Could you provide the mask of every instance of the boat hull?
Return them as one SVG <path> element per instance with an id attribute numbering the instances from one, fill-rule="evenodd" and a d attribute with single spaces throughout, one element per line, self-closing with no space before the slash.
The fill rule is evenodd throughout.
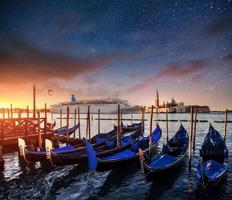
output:
<path id="1" fill-rule="evenodd" d="M 54 154 L 52 153 L 51 157 L 52 163 L 57 166 L 61 166 L 74 164 L 78 164 L 82 165 L 85 164 L 85 166 L 88 162 L 88 157 L 87 152 L 84 154 L 78 153 L 78 151 L 77 151 L 75 156 L 69 155 L 68 152 L 65 156 L 65 154 Z M 96 152 L 96 156 L 101 158 L 102 157 L 109 155 L 111 153 L 116 153 L 122 150 L 126 149 L 130 146 L 129 144 L 119 149 L 115 149 L 107 150 L 97 153 Z"/>
<path id="2" fill-rule="evenodd" d="M 174 164 L 171 165 L 167 167 L 159 168 L 155 170 L 154 169 L 152 170 L 149 168 L 147 164 L 144 164 L 144 171 L 146 179 L 149 181 L 153 180 L 154 178 L 161 177 L 169 176 L 170 174 L 175 173 L 176 170 L 181 167 L 185 160 L 185 155 L 183 155 L 183 157 Z"/>

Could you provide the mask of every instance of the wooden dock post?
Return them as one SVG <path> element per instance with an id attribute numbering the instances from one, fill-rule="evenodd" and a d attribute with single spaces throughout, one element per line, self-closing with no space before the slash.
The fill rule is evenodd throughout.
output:
<path id="1" fill-rule="evenodd" d="M 27 120 L 29 117 L 29 106 L 27 106 L 26 114 Z"/>
<path id="2" fill-rule="evenodd" d="M 224 141 L 226 141 L 227 131 L 227 127 L 228 115 L 228 111 L 226 108 L 225 112 L 225 116 L 224 125 Z"/>
<path id="3" fill-rule="evenodd" d="M 120 128 L 123 128 L 121 127 L 123 124 L 123 115 L 121 107 L 120 110 Z"/>
<path id="4" fill-rule="evenodd" d="M 10 116 L 10 111 L 8 107 L 7 109 L 7 117 L 9 120 Z"/>
<path id="5" fill-rule="evenodd" d="M 28 142 L 27 139 L 28 141 L 28 130 L 29 116 L 29 108 L 27 105 L 27 110 L 26 119 L 27 117 L 25 124 L 25 130 L 26 128 L 25 133 L 25 141 Z"/>
<path id="6" fill-rule="evenodd" d="M 144 119 L 144 113 L 145 109 L 143 106 L 141 112 L 142 110 L 142 117 L 141 122 L 142 120 L 141 133 L 143 137 L 144 134 L 144 128 L 145 124 Z"/>
<path id="7" fill-rule="evenodd" d="M 21 112 L 22 111 L 18 110 L 18 117 L 20 120 L 21 116 Z"/>
<path id="8" fill-rule="evenodd" d="M 79 139 L 81 139 L 81 132 L 80 119 L 80 109 L 78 105 L 78 117 L 79 129 L 78 128 Z"/>
<path id="9" fill-rule="evenodd" d="M 153 109 L 154 109 L 152 104 L 151 109 L 151 114 L 150 123 L 150 127 L 149 142 L 149 155 L 151 153 L 152 141 L 152 134 L 153 120 Z"/>
<path id="10" fill-rule="evenodd" d="M 98 109 L 98 134 L 100 134 L 100 109 Z"/>
<path id="11" fill-rule="evenodd" d="M 196 135 L 197 121 L 197 108 L 195 108 L 194 122 L 194 128 L 193 135 L 194 133 L 193 138 L 193 150 L 195 153 L 195 145 Z"/>
<path id="12" fill-rule="evenodd" d="M 121 123 L 121 118 L 120 120 L 121 116 L 120 111 L 121 111 L 120 106 L 120 104 L 118 104 L 118 112 L 117 127 L 117 149 L 121 148 L 120 147 L 120 133 L 121 127 L 120 129 Z"/>
<path id="13" fill-rule="evenodd" d="M 62 109 L 60 109 L 60 127 L 62 127 L 62 115 L 63 117 L 62 113 Z"/>
<path id="14" fill-rule="evenodd" d="M 89 123 L 88 128 L 89 140 L 91 140 L 91 131 L 90 118 L 90 106 L 88 106 L 89 120 L 88 121 Z"/>
<path id="15" fill-rule="evenodd" d="M 191 171 L 191 166 L 192 152 L 192 146 L 193 132 L 193 106 L 191 106 L 190 115 L 191 119 L 190 120 L 190 133 L 189 148 L 189 171 Z"/>
<path id="16" fill-rule="evenodd" d="M 168 120 L 168 111 L 166 108 L 166 142 L 168 142 L 169 138 L 169 133 Z"/>
<path id="17" fill-rule="evenodd" d="M 67 114 L 66 118 L 67 122 L 66 120 L 67 134 L 66 132 L 67 143 L 68 145 L 69 137 L 69 125 L 70 111 L 69 113 L 70 109 L 69 111 L 69 106 L 67 106 L 67 111 L 66 116 Z"/>
<path id="18" fill-rule="evenodd" d="M 13 107 L 11 103 L 10 105 L 10 117 L 12 120 L 13 116 Z"/>
<path id="19" fill-rule="evenodd" d="M 74 126 L 76 126 L 76 125 L 77 121 L 76 123 L 77 119 L 77 110 L 75 108 L 74 113 Z M 76 138 L 76 131 L 74 131 L 74 138 Z"/>
<path id="20" fill-rule="evenodd" d="M 88 129 L 89 124 L 88 119 L 89 121 L 89 113 L 88 112 L 89 110 L 87 106 L 87 111 L 86 124 L 86 139 L 88 139 L 88 133 L 89 127 Z"/>
<path id="21" fill-rule="evenodd" d="M 37 118 L 38 122 L 38 144 L 40 151 L 42 148 L 42 141 L 41 132 L 40 119 L 40 112 L 37 113 L 38 117 L 38 120 Z"/>
<path id="22" fill-rule="evenodd" d="M 44 143 L 45 145 L 45 141 L 47 132 L 47 103 L 45 103 L 45 107 L 43 108 L 45 108 L 44 115 L 45 119 L 44 120 Z"/>
<path id="23" fill-rule="evenodd" d="M 6 109 L 2 108 L 2 117 L 4 120 L 5 116 L 5 110 Z"/>
<path id="24" fill-rule="evenodd" d="M 37 86 L 33 85 L 33 118 L 36 118 L 36 87 Z"/>

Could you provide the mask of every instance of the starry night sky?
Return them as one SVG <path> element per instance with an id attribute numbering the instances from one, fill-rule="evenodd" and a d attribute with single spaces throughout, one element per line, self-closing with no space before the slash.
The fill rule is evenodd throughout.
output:
<path id="1" fill-rule="evenodd" d="M 149 105 L 154 102 L 155 88 L 159 89 L 161 101 L 166 101 L 173 97 L 178 101 L 183 101 L 187 104 L 195 104 L 210 105 L 212 110 L 217 109 L 232 108 L 232 0 L 199 0 L 195 1 L 185 0 L 174 1 L 162 0 L 147 1 L 125 0 L 106 1 L 101 0 L 57 1 L 8 1 L 0 2 L 0 105 L 11 103 L 22 106 L 31 105 L 31 90 L 32 84 L 36 84 L 39 89 L 49 87 L 54 90 L 54 94 L 51 98 L 45 94 L 40 96 L 38 101 L 41 105 L 45 102 L 54 103 L 68 99 L 70 94 L 74 93 L 79 98 L 92 98 L 117 96 L 128 99 L 133 104 Z"/>

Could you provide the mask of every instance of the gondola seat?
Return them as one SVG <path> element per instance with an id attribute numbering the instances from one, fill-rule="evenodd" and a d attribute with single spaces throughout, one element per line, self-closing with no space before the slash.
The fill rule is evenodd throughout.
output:
<path id="1" fill-rule="evenodd" d="M 120 152 L 116 154 L 102 158 L 102 160 L 110 160 L 121 159 L 125 159 L 130 158 L 136 156 L 136 153 L 133 151 L 127 149 L 125 150 Z"/>
<path id="2" fill-rule="evenodd" d="M 151 163 L 149 166 L 151 169 L 156 169 L 161 168 L 165 166 L 167 166 L 171 164 L 176 161 L 177 158 L 168 154 L 164 154 L 160 156 L 159 156 L 152 162 Z"/>
<path id="3" fill-rule="evenodd" d="M 228 166 L 227 164 L 222 164 L 214 160 L 210 160 L 208 161 L 203 163 L 203 169 L 204 173 L 209 179 L 213 181 L 214 180 L 216 179 L 223 173 L 227 170 Z M 199 168 L 197 175 L 199 179 L 201 177 L 200 170 Z M 198 169 L 200 166 L 199 164 Z"/>

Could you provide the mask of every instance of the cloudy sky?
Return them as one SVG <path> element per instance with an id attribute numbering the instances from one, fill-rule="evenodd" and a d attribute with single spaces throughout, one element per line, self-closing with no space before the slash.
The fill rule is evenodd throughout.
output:
<path id="1" fill-rule="evenodd" d="M 32 105 L 32 85 L 36 84 L 38 90 L 50 88 L 54 90 L 53 96 L 48 96 L 45 90 L 38 92 L 38 103 L 41 107 L 45 101 L 50 104 L 69 99 L 70 94 L 75 94 L 78 99 L 91 98 L 112 97 L 117 96 L 127 99 L 134 104 L 149 105 L 154 102 L 155 88 L 159 89 L 161 101 L 166 101 L 173 97 L 178 101 L 182 101 L 188 104 L 195 104 L 208 105 L 213 109 L 232 108 L 232 1 L 228 0 L 176 0 L 160 0 L 148 1 L 124 0 L 106 1 L 102 0 L 32 1 L 1 1 L 0 8 L 0 106 L 12 103 L 16 106 Z"/>

